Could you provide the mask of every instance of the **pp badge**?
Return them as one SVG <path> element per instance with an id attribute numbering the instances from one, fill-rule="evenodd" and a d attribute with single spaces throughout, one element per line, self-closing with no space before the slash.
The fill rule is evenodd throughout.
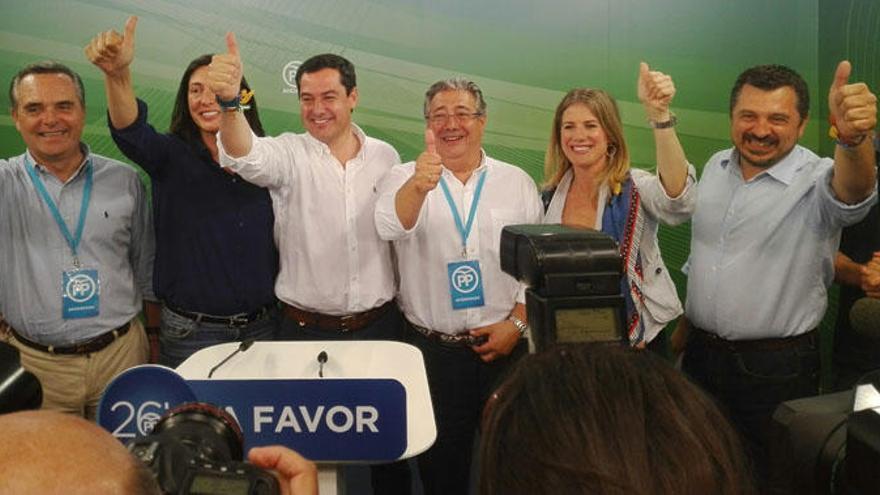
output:
<path id="1" fill-rule="evenodd" d="M 479 262 L 475 260 L 470 261 L 452 262 L 447 264 L 448 269 L 449 283 L 452 306 L 453 310 L 481 307 L 484 305 L 484 301 L 481 272 Z"/>
<path id="2" fill-rule="evenodd" d="M 63 272 L 62 295 L 62 315 L 64 319 L 71 319 L 93 317 L 99 315 L 99 296 L 100 288 L 97 270 L 91 269 L 82 269 Z"/>

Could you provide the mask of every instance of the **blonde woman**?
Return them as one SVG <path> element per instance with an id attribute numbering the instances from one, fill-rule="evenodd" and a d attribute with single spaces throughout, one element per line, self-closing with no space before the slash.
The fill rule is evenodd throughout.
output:
<path id="1" fill-rule="evenodd" d="M 658 223 L 674 225 L 687 221 L 692 215 L 696 199 L 695 170 L 687 161 L 675 131 L 676 118 L 669 109 L 675 90 L 672 79 L 666 74 L 650 70 L 647 64 L 641 63 L 638 84 L 638 95 L 653 131 L 656 153 L 657 175 L 631 167 L 619 111 L 613 98 L 601 89 L 573 89 L 565 96 L 556 109 L 545 165 L 547 183 L 544 195 L 546 212 L 544 222 L 595 229 L 607 233 L 619 243 L 625 271 L 621 286 L 626 303 L 626 328 L 631 346 L 644 346 L 656 337 L 665 325 L 683 312 L 675 287 L 661 258 L 657 238 Z"/>

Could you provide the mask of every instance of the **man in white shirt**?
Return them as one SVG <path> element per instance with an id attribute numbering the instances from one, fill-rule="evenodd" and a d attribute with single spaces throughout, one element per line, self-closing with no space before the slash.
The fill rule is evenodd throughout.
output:
<path id="1" fill-rule="evenodd" d="M 379 237 L 372 222 L 378 182 L 393 165 L 400 163 L 399 155 L 389 144 L 365 135 L 350 119 L 358 101 L 354 67 L 347 59 L 333 54 L 316 55 L 299 66 L 296 76 L 302 121 L 307 134 L 284 133 L 276 137 L 259 138 L 253 134 L 243 114 L 239 112 L 242 65 L 235 36 L 230 33 L 227 37 L 227 53 L 214 56 L 208 70 L 209 84 L 223 110 L 218 143 L 220 162 L 247 180 L 269 190 L 275 214 L 275 234 L 280 256 L 280 271 L 275 284 L 275 292 L 283 307 L 279 340 L 400 340 L 402 321 L 394 299 L 396 290 L 390 244 Z M 373 467 L 373 486 L 376 493 L 408 493 L 410 482 L 405 462 Z"/>
<path id="2" fill-rule="evenodd" d="M 482 148 L 482 138 L 487 119 L 485 102 L 478 86 L 461 78 L 436 82 L 426 93 L 424 113 L 427 122 L 425 151 L 413 162 L 394 167 L 382 184 L 376 208 L 376 225 L 381 238 L 394 241 L 400 280 L 400 305 L 406 319 L 405 339 L 423 351 L 438 431 L 437 441 L 418 460 L 425 493 L 468 493 L 472 443 L 484 403 L 499 377 L 519 357 L 526 352 L 524 291 L 519 283 L 500 269 L 500 234 L 504 225 L 540 223 L 542 208 L 534 181 L 521 169 L 486 156 Z"/>

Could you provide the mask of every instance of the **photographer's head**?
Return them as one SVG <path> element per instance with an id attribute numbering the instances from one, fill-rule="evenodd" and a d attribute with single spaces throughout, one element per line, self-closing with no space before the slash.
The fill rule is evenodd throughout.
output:
<path id="1" fill-rule="evenodd" d="M 589 344 L 560 347 L 524 358 L 487 405 L 481 449 L 480 493 L 484 495 L 547 493 L 660 494 L 743 494 L 752 492 L 745 459 L 736 434 L 713 402 L 679 372 L 650 353 L 619 346 Z"/>
<path id="2" fill-rule="evenodd" d="M 107 432 L 95 424 L 76 416 L 47 411 L 27 411 L 0 415 L 0 431 L 4 435 L 0 447 L 0 494 L 34 493 L 47 494 L 87 494 L 94 495 L 109 494 L 158 495 L 160 491 L 148 469 L 126 450 L 124 446 Z"/>

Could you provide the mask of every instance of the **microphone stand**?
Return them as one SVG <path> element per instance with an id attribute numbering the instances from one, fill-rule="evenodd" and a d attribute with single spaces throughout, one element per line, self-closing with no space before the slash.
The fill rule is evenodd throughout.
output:
<path id="1" fill-rule="evenodd" d="M 243 341 L 242 341 L 238 348 L 235 350 L 209 371 L 208 378 L 210 379 L 213 375 L 217 369 L 218 369 L 230 360 L 234 356 L 239 353 L 247 350 L 254 344 L 255 340 L 253 339 L 248 339 Z"/>

